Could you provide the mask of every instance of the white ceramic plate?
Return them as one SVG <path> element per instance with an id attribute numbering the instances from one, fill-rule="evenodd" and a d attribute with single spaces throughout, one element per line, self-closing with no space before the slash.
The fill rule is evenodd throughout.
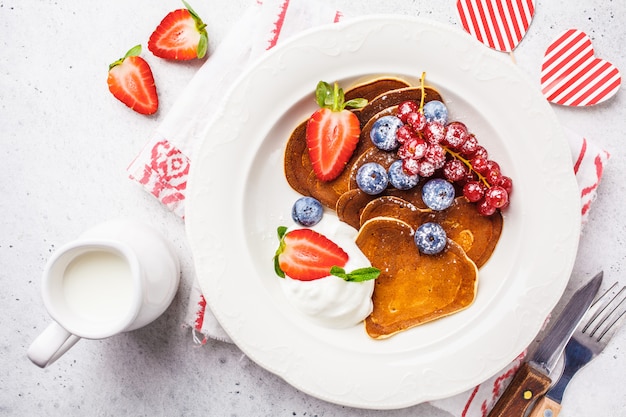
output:
<path id="1" fill-rule="evenodd" d="M 469 389 L 502 369 L 532 341 L 566 286 L 576 253 L 580 226 L 580 204 L 569 149 L 557 120 L 536 84 L 530 83 L 505 55 L 490 50 L 462 32 L 425 20 L 387 16 L 357 19 L 304 33 L 269 52 L 238 80 L 193 159 L 186 210 L 187 229 L 199 281 L 208 304 L 232 339 L 251 359 L 308 394 L 334 403 L 363 408 L 392 409 L 446 397 Z M 503 234 L 490 261 L 481 269 L 478 297 L 470 308 L 452 316 L 406 331 L 382 342 L 369 339 L 362 326 L 341 330 L 322 328 L 296 313 L 283 295 L 271 261 L 277 245 L 276 227 L 289 224 L 291 206 L 299 195 L 288 186 L 283 173 L 283 150 L 291 130 L 315 110 L 314 90 L 318 80 L 339 81 L 343 87 L 384 73 L 416 81 L 424 70 L 429 84 L 439 89 L 450 108 L 451 118 L 465 122 L 514 182 L 511 206 L 506 211 Z"/>

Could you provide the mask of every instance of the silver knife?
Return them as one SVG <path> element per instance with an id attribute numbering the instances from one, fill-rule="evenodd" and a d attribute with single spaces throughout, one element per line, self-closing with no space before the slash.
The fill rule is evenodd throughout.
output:
<path id="1" fill-rule="evenodd" d="M 546 393 L 551 384 L 550 375 L 570 338 L 591 304 L 599 289 L 602 281 L 603 273 L 600 272 L 586 284 L 575 292 L 565 307 L 533 354 L 532 358 L 522 364 L 509 385 L 491 411 L 488 417 L 505 417 L 524 416 L 529 406 L 540 396 Z"/>

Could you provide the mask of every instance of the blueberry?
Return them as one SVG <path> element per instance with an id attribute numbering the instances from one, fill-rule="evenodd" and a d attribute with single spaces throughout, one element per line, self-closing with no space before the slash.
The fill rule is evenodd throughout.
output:
<path id="1" fill-rule="evenodd" d="M 361 166 L 357 172 L 356 179 L 358 187 L 364 192 L 370 195 L 374 195 L 379 194 L 385 190 L 388 184 L 388 176 L 384 166 L 374 162 L 369 162 Z"/>
<path id="2" fill-rule="evenodd" d="M 419 251 L 427 255 L 432 255 L 440 253 L 447 246 L 447 236 L 445 230 L 438 223 L 428 222 L 419 226 L 414 235 L 414 239 Z"/>
<path id="3" fill-rule="evenodd" d="M 455 193 L 454 186 L 445 179 L 437 178 L 428 181 L 422 188 L 422 200 L 430 209 L 438 211 L 444 210 L 451 206 L 455 197 Z"/>
<path id="4" fill-rule="evenodd" d="M 423 113 L 428 123 L 434 121 L 446 126 L 448 119 L 448 112 L 447 108 L 443 102 L 437 100 L 433 100 L 426 103 L 423 108 Z"/>
<path id="5" fill-rule="evenodd" d="M 323 208 L 321 203 L 316 199 L 312 197 L 300 197 L 294 204 L 292 210 L 292 219 L 297 223 L 306 227 L 312 226 L 316 224 L 321 220 L 323 213 Z"/>
<path id="6" fill-rule="evenodd" d="M 370 131 L 370 137 L 375 146 L 382 150 L 389 151 L 396 149 L 399 145 L 397 138 L 397 131 L 399 127 L 403 126 L 402 122 L 398 117 L 391 115 L 381 117 L 375 121 Z"/>
<path id="7" fill-rule="evenodd" d="M 397 160 L 390 165 L 388 172 L 389 182 L 396 188 L 400 190 L 407 190 L 412 188 L 416 186 L 419 181 L 419 175 L 412 175 L 408 174 L 404 171 L 403 166 L 402 160 Z"/>

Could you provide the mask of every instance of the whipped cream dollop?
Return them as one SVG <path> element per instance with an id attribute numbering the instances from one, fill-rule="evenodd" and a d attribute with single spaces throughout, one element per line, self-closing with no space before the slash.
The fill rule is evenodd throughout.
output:
<path id="1" fill-rule="evenodd" d="M 326 277 L 310 281 L 302 281 L 293 279 L 288 276 L 280 280 L 282 288 L 289 302 L 297 309 L 306 315 L 313 321 L 323 326 L 333 328 L 344 328 L 353 326 L 361 322 L 371 313 L 373 306 L 371 299 L 375 284 L 375 280 L 360 282 L 348 282 L 339 277 L 331 275 Z M 371 266 L 369 261 L 355 243 L 357 232 L 354 228 L 342 222 L 334 215 L 330 213 L 325 213 L 323 219 L 317 224 L 311 228 L 334 242 L 348 254 L 349 258 L 344 268 L 346 272 Z M 292 225 L 289 230 L 303 228 L 299 225 Z"/>

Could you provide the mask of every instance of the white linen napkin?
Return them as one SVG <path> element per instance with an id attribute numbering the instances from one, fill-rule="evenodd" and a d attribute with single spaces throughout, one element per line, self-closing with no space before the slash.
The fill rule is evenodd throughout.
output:
<path id="1" fill-rule="evenodd" d="M 256 0 L 250 7 L 208 60 L 199 70 L 153 135 L 128 168 L 129 175 L 173 212 L 184 218 L 185 189 L 190 163 L 193 159 L 193 149 L 205 136 L 208 123 L 207 115 L 214 114 L 220 105 L 219 98 L 223 97 L 239 74 L 265 51 L 297 32 L 322 24 L 337 22 L 343 18 L 342 13 L 310 0 Z M 450 398 L 432 402 L 433 405 L 460 417 L 484 416 L 493 405 L 526 355 L 523 351 L 520 356 L 498 374 L 469 391 Z M 589 208 L 595 197 L 604 166 L 609 157 L 608 153 L 577 133 L 567 132 L 572 152 L 573 165 L 581 192 L 583 224 L 588 216 Z M 186 323 L 192 330 L 193 340 L 202 345 L 210 338 L 227 342 L 231 341 L 207 306 L 195 276 L 191 292 Z"/>

